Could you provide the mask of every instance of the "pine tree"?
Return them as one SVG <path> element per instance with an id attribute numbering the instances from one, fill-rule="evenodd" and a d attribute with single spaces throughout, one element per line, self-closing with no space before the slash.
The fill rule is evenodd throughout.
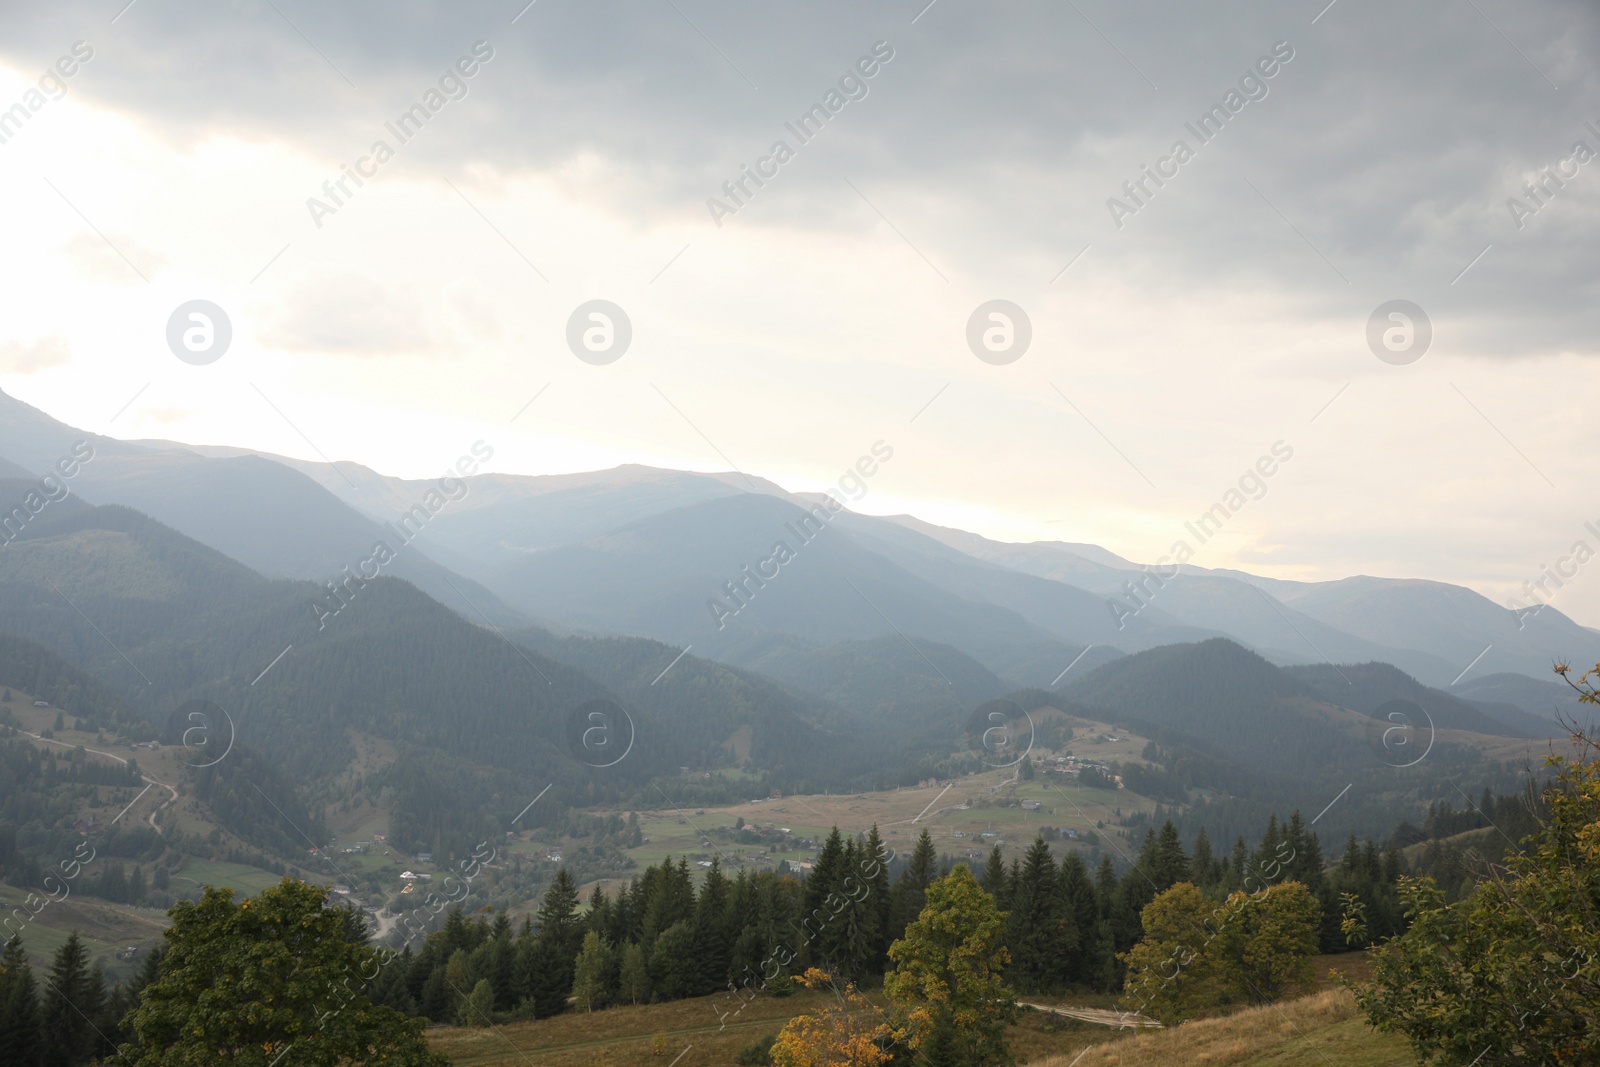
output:
<path id="1" fill-rule="evenodd" d="M 1079 945 L 1068 972 L 1070 981 L 1093 988 L 1101 981 L 1105 960 L 1110 952 L 1110 946 L 1101 943 L 1100 918 L 1096 892 L 1085 865 L 1077 852 L 1069 852 L 1061 862 L 1058 875 L 1060 906 L 1063 916 L 1071 921 L 1078 935 Z"/>
<path id="2" fill-rule="evenodd" d="M 499 1011 L 509 1011 L 515 1008 L 518 1001 L 516 984 L 515 947 L 509 919 L 505 912 L 500 912 L 496 917 L 492 930 L 487 969 L 487 974 L 495 993 L 495 1009 Z"/>
<path id="3" fill-rule="evenodd" d="M 1007 891 L 1006 865 L 1001 847 L 996 845 L 992 849 L 986 863 L 980 884 L 996 901 L 998 908 L 1002 911 L 1009 911 L 1010 904 Z"/>
<path id="4" fill-rule="evenodd" d="M 1111 919 L 1117 951 L 1124 952 L 1138 942 L 1143 935 L 1141 920 L 1142 910 L 1159 894 L 1153 874 L 1160 871 L 1159 847 L 1155 832 L 1152 828 L 1147 831 L 1138 859 L 1120 882 Z"/>
<path id="5" fill-rule="evenodd" d="M 886 966 L 891 906 L 887 851 L 875 823 L 868 834 L 862 862 L 864 868 L 860 875 L 868 891 L 868 898 L 865 904 L 873 930 L 872 947 L 868 970 L 874 974 L 881 973 Z"/>
<path id="6" fill-rule="evenodd" d="M 892 899 L 890 933 L 895 939 L 903 935 L 903 931 L 920 913 L 925 902 L 926 891 L 936 878 L 938 864 L 937 853 L 928 830 L 923 829 L 906 866 L 897 880 L 891 894 Z"/>
<path id="7" fill-rule="evenodd" d="M 533 954 L 535 963 L 531 986 L 535 1017 L 542 1018 L 564 1011 L 567 997 L 572 987 L 575 963 L 583 938 L 582 921 L 577 913 L 578 891 L 572 877 L 563 866 L 544 895 L 536 915 L 538 931 Z"/>
<path id="8" fill-rule="evenodd" d="M 46 981 L 42 1014 L 43 1056 L 44 1067 L 75 1067 L 86 1060 L 91 1049 L 92 1033 L 84 1023 L 90 982 L 86 953 L 75 929 L 54 956 L 51 971 Z"/>
<path id="9" fill-rule="evenodd" d="M 22 1067 L 39 1067 L 43 1052 L 42 1022 L 36 982 L 26 957 L 20 937 L 14 935 L 8 942 L 0 961 L 0 1063 Z"/>
<path id="10" fill-rule="evenodd" d="M 700 965 L 699 993 L 709 993 L 721 987 L 726 982 L 732 945 L 732 933 L 728 924 L 729 892 L 727 879 L 721 874 L 719 858 L 713 858 L 700 892 L 693 923 L 695 957 Z"/>
<path id="11" fill-rule="evenodd" d="M 845 874 L 845 846 L 839 829 L 835 825 L 819 851 L 811 872 L 805 880 L 804 911 L 805 918 L 802 924 L 812 945 L 814 957 L 825 959 L 826 955 L 816 943 L 831 912 L 828 904 L 829 898 L 838 893 Z"/>
<path id="12" fill-rule="evenodd" d="M 1116 874 L 1112 858 L 1109 854 L 1103 854 L 1095 876 L 1096 898 L 1102 920 L 1109 920 L 1113 912 L 1119 880 Z"/>
<path id="13" fill-rule="evenodd" d="M 585 917 L 585 930 L 593 930 L 605 935 L 609 929 L 611 922 L 611 904 L 598 883 L 591 892 L 588 911 Z"/>
<path id="14" fill-rule="evenodd" d="M 83 1002 L 78 1005 L 83 1014 L 83 1021 L 87 1032 L 82 1034 L 89 1059 L 103 1062 L 116 1054 L 115 1036 L 120 1016 L 111 1012 L 111 998 L 101 966 L 97 963 L 90 971 L 85 986 Z"/>
<path id="15" fill-rule="evenodd" d="M 1256 850 L 1252 853 L 1246 869 L 1245 888 L 1247 892 L 1253 892 L 1282 879 L 1283 858 L 1289 855 L 1288 850 L 1282 847 L 1284 843 L 1276 815 L 1269 815 L 1268 825 Z M 1272 872 L 1277 872 L 1276 878 Z"/>
<path id="16" fill-rule="evenodd" d="M 1208 888 L 1217 884 L 1220 880 L 1215 870 L 1216 862 L 1213 856 L 1212 848 L 1205 828 L 1201 826 L 1198 831 L 1194 845 L 1191 865 L 1193 881 L 1201 888 Z"/>
<path id="17" fill-rule="evenodd" d="M 1012 958 L 1008 976 L 1017 988 L 1025 992 L 1046 992 L 1064 985 L 1079 940 L 1076 924 L 1062 914 L 1056 867 L 1049 847 L 1040 837 L 1029 848 L 1022 866 L 1006 923 L 1006 942 Z"/>
<path id="18" fill-rule="evenodd" d="M 1147 869 L 1157 893 L 1161 892 L 1179 882 L 1191 881 L 1190 863 L 1184 851 L 1176 828 L 1168 819 L 1163 824 L 1157 838 L 1153 869 Z"/>
<path id="19" fill-rule="evenodd" d="M 1242 835 L 1237 838 L 1227 862 L 1227 867 L 1223 884 L 1225 889 L 1232 890 L 1242 887 L 1246 868 L 1249 861 L 1249 851 Z"/>

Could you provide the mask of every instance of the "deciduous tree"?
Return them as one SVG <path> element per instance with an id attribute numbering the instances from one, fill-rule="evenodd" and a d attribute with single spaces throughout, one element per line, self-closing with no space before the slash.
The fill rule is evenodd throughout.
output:
<path id="1" fill-rule="evenodd" d="M 885 991 L 891 1003 L 897 1038 L 917 1052 L 943 1031 L 963 1063 L 973 1065 L 1006 1061 L 1003 1026 L 1017 1016 L 1014 996 L 1001 975 L 1010 958 L 1004 944 L 1005 923 L 994 902 L 965 865 L 958 865 L 947 876 L 928 887 L 923 911 L 888 952 L 895 969 L 885 977 Z"/>
<path id="2" fill-rule="evenodd" d="M 136 1038 L 119 1049 L 119 1063 L 136 1067 L 211 1067 L 222 1062 L 239 1067 L 268 1067 L 294 1046 L 294 1064 L 327 1067 L 355 1062 L 406 1067 L 444 1067 L 445 1059 L 429 1051 L 422 1034 L 423 1020 L 409 1020 L 392 1010 L 374 1005 L 362 990 L 384 962 L 372 948 L 349 941 L 342 909 L 328 906 L 326 890 L 288 878 L 257 896 L 236 903 L 232 889 L 207 888 L 198 903 L 180 902 L 168 912 L 173 924 L 165 934 L 169 954 L 129 1018 Z"/>

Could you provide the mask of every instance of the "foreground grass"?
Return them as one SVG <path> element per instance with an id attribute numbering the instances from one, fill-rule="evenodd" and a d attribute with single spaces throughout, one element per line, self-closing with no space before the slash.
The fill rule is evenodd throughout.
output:
<path id="1" fill-rule="evenodd" d="M 1334 986 L 1336 970 L 1359 981 L 1371 967 L 1363 953 L 1321 957 L 1315 962 L 1316 991 L 1303 998 L 1156 1031 L 1119 1030 L 1027 1010 L 1006 1033 L 1006 1043 L 1019 1063 L 1035 1067 L 1283 1067 L 1410 1067 L 1415 1062 L 1404 1039 L 1372 1032 L 1358 1012 L 1349 991 Z M 816 1009 L 831 999 L 826 994 L 802 992 L 787 998 L 760 995 L 740 1009 L 737 998 L 714 996 L 650 1005 L 617 1007 L 594 1013 L 571 1012 L 548 1020 L 511 1022 L 492 1028 L 434 1027 L 428 1033 L 430 1044 L 458 1064 L 483 1067 L 536 1064 L 546 1067 L 665 1067 L 681 1054 L 680 1067 L 733 1065 L 740 1049 L 780 1030 L 791 1017 Z M 1074 994 L 1041 1002 L 1110 1008 L 1118 1001 L 1113 995 Z M 656 1054 L 651 1045 L 656 1034 L 665 1034 L 664 1053 Z M 881 991 L 872 991 L 868 998 L 882 1009 Z"/>
<path id="2" fill-rule="evenodd" d="M 592 1013 L 572 1012 L 546 1020 L 509 1023 L 490 1029 L 438 1027 L 428 1030 L 429 1044 L 457 1064 L 479 1067 L 536 1063 L 541 1067 L 666 1067 L 682 1052 L 681 1067 L 734 1064 L 739 1050 L 766 1036 L 776 1034 L 792 1016 L 815 1010 L 832 999 L 825 994 L 803 992 L 787 998 L 758 996 L 734 1016 L 738 1001 L 718 996 L 689 999 L 662 1004 L 618 1007 Z M 1117 1040 L 1115 1031 L 1028 1011 L 1008 1032 L 1006 1041 L 1020 1062 L 1033 1062 L 1065 1053 L 1076 1054 L 1095 1040 Z M 665 1035 L 665 1053 L 656 1056 L 651 1047 L 657 1032 Z M 872 993 L 869 998 L 881 1007 L 881 994 Z M 718 1015 L 728 1011 L 725 1028 Z"/>
<path id="3" fill-rule="evenodd" d="M 1175 1063 L 1191 1067 L 1327 1067 L 1408 1067 L 1416 1062 L 1403 1038 L 1371 1032 L 1357 1010 L 1352 995 L 1346 990 L 1330 990 L 1281 1004 L 1248 1009 L 1230 1016 L 1192 1021 L 1173 1028 L 1098 1043 L 1075 1061 L 1067 1054 L 1033 1062 L 1038 1067 L 1126 1067 L 1169 1067 Z"/>

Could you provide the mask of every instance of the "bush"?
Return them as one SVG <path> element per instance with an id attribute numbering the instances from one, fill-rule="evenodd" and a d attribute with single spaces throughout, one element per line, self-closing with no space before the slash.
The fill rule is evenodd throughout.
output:
<path id="1" fill-rule="evenodd" d="M 774 1033 L 743 1047 L 736 1056 L 736 1063 L 744 1067 L 765 1067 L 772 1064 L 771 1050 L 777 1039 Z"/>

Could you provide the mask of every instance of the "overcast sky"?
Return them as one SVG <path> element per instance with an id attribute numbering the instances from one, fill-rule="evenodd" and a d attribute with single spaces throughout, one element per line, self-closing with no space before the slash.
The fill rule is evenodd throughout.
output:
<path id="1" fill-rule="evenodd" d="M 1600 249 L 1600 27 L 1592 5 L 1495 1 L 1180 4 L 1176 2 L 740 4 L 697 1 L 445 3 L 64 2 L 0 5 L 0 183 L 7 209 L 0 269 L 0 387 L 65 421 L 117 437 L 160 437 L 358 461 L 391 474 L 434 474 L 480 437 L 495 445 L 495 469 L 538 474 L 632 463 L 759 474 L 795 490 L 825 487 L 881 439 L 894 448 L 858 509 L 912 514 L 1005 539 L 1092 541 L 1134 559 L 1155 559 L 1280 440 L 1294 452 L 1193 561 L 1285 577 L 1414 576 L 1460 582 L 1503 600 L 1582 540 L 1600 551 L 1596 484 Z M 168 345 L 168 319 L 190 300 L 213 301 L 232 322 L 229 349 L 206 366 L 182 362 Z M 594 298 L 624 309 L 633 339 L 614 363 L 584 362 L 568 347 L 568 318 Z M 978 358 L 968 343 L 969 317 L 992 299 L 1015 303 L 1032 323 L 1028 350 L 1003 365 Z M 1553 603 L 1582 622 L 1600 624 L 1600 562 L 1590 563 Z M 1369 319 L 1396 299 L 1422 308 L 1433 338 L 1416 359 L 1422 322 L 1384 319 L 1398 353 L 1369 345 Z M 803 142 L 791 128 L 815 104 L 835 108 L 821 133 Z M 416 104 L 427 121 L 403 142 L 389 126 Z M 735 199 L 722 190 L 748 167 L 771 175 Z"/>

